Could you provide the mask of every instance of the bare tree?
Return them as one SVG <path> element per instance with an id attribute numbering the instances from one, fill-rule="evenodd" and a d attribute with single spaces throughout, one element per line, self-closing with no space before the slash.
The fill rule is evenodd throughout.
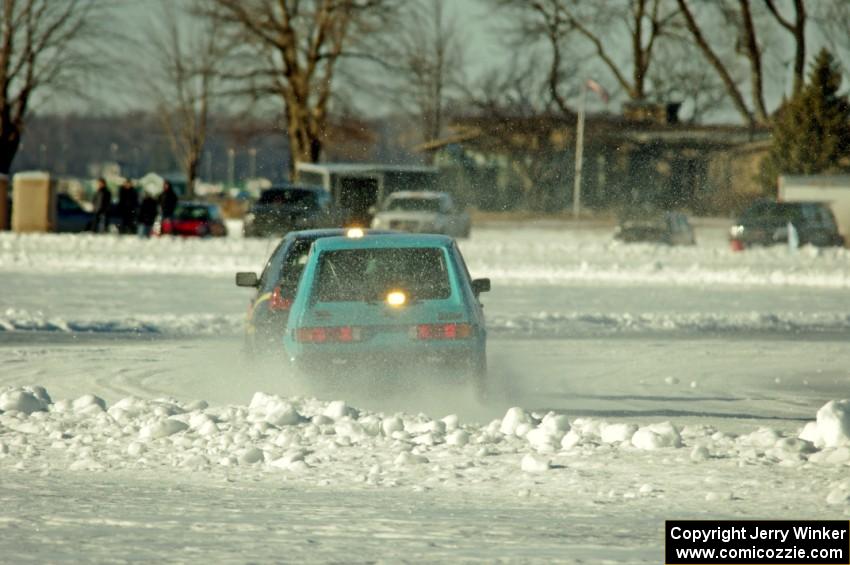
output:
<path id="1" fill-rule="evenodd" d="M 656 62 L 650 76 L 654 97 L 659 100 L 677 101 L 682 104 L 680 118 L 693 123 L 700 123 L 712 112 L 721 108 L 726 99 L 727 94 L 715 71 L 706 65 L 693 64 L 701 55 L 699 50 L 690 42 L 685 39 L 675 39 L 661 44 L 656 52 Z"/>
<path id="2" fill-rule="evenodd" d="M 463 75 L 464 54 L 453 15 L 445 11 L 447 2 L 443 0 L 412 0 L 406 5 L 395 48 L 399 50 L 400 60 L 396 65 L 389 61 L 398 71 L 397 75 L 401 79 L 399 101 L 417 115 L 422 124 L 422 138 L 427 139 L 437 139 L 442 133 L 447 105 L 453 93 L 457 94 Z"/>
<path id="3" fill-rule="evenodd" d="M 171 2 L 164 1 L 155 24 L 148 39 L 154 50 L 150 79 L 147 83 L 156 104 L 156 112 L 175 159 L 180 165 L 186 177 L 188 195 L 192 196 L 207 136 L 211 103 L 215 93 L 217 76 L 223 53 L 223 47 L 218 37 L 217 21 L 208 19 L 199 27 L 187 26 L 186 15 L 179 13 Z"/>
<path id="4" fill-rule="evenodd" d="M 690 33 L 695 43 L 705 58 L 718 74 L 735 108 L 750 126 L 766 120 L 766 112 L 757 111 L 756 116 L 750 111 L 738 82 L 734 77 L 728 65 L 711 45 L 687 0 L 677 0 L 681 12 L 687 29 Z M 762 87 L 761 60 L 755 36 L 755 30 L 750 17 L 749 27 L 745 21 L 743 26 L 746 45 L 745 49 L 751 63 L 751 80 L 753 80 L 753 95 L 756 100 L 756 106 L 764 107 L 761 99 Z M 749 11 L 749 0 L 739 0 L 742 6 L 746 6 Z"/>
<path id="5" fill-rule="evenodd" d="M 668 0 L 626 0 L 618 2 L 602 2 L 582 0 L 493 0 L 497 5 L 512 10 L 517 30 L 524 39 L 532 37 L 544 38 L 551 50 L 550 89 L 553 98 L 563 110 L 567 106 L 557 90 L 563 74 L 564 49 L 567 41 L 577 40 L 590 50 L 593 59 L 601 63 L 631 100 L 644 100 L 649 94 L 649 72 L 657 45 L 677 16 L 677 8 Z M 628 56 L 623 60 L 612 45 L 618 45 L 623 37 L 628 38 Z"/>
<path id="6" fill-rule="evenodd" d="M 0 9 L 0 119 L 0 173 L 9 173 L 12 162 L 19 148 L 27 119 L 36 96 L 59 90 L 73 90 L 82 76 L 93 67 L 87 51 L 92 38 L 89 32 L 93 24 L 98 7 L 94 0 L 3 0 Z"/>
<path id="7" fill-rule="evenodd" d="M 793 36 L 795 48 L 793 94 L 796 95 L 802 88 L 805 78 L 806 41 L 805 30 L 808 17 L 804 0 L 793 0 L 795 16 L 793 21 L 783 16 L 777 7 L 774 0 L 765 0 L 765 4 L 778 23 Z M 846 37 L 847 28 L 845 26 L 844 31 L 844 36 Z"/>
<path id="8" fill-rule="evenodd" d="M 367 48 L 357 53 L 356 47 L 383 28 L 396 0 L 205 0 L 198 11 L 220 23 L 229 36 L 235 53 L 242 56 L 238 67 L 227 75 L 237 86 L 231 93 L 249 95 L 256 98 L 276 95 L 283 103 L 290 147 L 290 171 L 297 161 L 316 162 L 320 157 L 328 123 L 329 105 L 332 97 L 336 68 L 342 57 L 375 57 Z"/>
<path id="9" fill-rule="evenodd" d="M 533 62 L 538 58 L 535 52 L 525 54 L 514 53 L 509 61 L 487 72 L 476 81 L 463 84 L 464 104 L 475 114 L 503 119 L 509 118 L 528 117 L 550 113 L 554 110 L 569 114 L 573 114 L 567 109 L 561 108 L 552 99 L 548 80 Z"/>

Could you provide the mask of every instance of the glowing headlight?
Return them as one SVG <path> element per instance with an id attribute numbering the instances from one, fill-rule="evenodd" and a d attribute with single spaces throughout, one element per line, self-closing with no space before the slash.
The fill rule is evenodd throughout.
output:
<path id="1" fill-rule="evenodd" d="M 361 228 L 355 227 L 347 230 L 346 235 L 347 237 L 352 238 L 361 238 L 364 236 L 364 232 Z"/>
<path id="2" fill-rule="evenodd" d="M 394 307 L 399 307 L 404 305 L 407 301 L 407 297 L 405 293 L 401 291 L 393 291 L 387 294 L 386 299 L 387 304 Z"/>

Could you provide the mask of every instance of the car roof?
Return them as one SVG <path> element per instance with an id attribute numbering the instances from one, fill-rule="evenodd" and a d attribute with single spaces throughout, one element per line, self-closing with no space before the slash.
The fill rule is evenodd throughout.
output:
<path id="1" fill-rule="evenodd" d="M 435 191 L 413 191 L 404 190 L 400 191 L 396 191 L 390 194 L 388 198 L 411 198 L 434 199 L 444 198 L 449 197 L 449 194 L 445 192 Z"/>
<path id="2" fill-rule="evenodd" d="M 321 228 L 317 229 L 301 230 L 289 232 L 285 238 L 298 239 L 314 239 L 330 237 L 342 237 L 346 235 L 350 228 Z M 362 229 L 366 235 L 381 235 L 399 233 L 391 230 L 380 230 Z"/>
<path id="3" fill-rule="evenodd" d="M 326 193 L 327 191 L 323 186 L 292 184 L 280 184 L 278 185 L 273 185 L 270 187 L 261 191 L 261 194 L 269 192 L 283 192 L 291 190 L 295 190 Z"/>
<path id="4" fill-rule="evenodd" d="M 817 206 L 828 206 L 828 204 L 824 202 L 814 201 L 781 201 L 765 199 L 755 200 L 751 205 L 750 208 L 757 206 L 772 206 L 777 208 L 786 207 Z"/>
<path id="5" fill-rule="evenodd" d="M 395 233 L 397 234 L 369 235 L 360 238 L 338 237 L 330 237 L 317 240 L 314 244 L 314 250 L 319 251 L 350 249 L 398 248 L 415 248 L 450 247 L 454 241 L 451 237 L 433 234 L 409 234 Z"/>

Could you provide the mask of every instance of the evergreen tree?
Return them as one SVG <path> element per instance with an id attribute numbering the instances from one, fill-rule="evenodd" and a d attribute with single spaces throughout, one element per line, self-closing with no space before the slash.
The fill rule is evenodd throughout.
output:
<path id="1" fill-rule="evenodd" d="M 838 93 L 842 80 L 838 64 L 828 50 L 822 49 L 815 59 L 806 86 L 777 112 L 773 127 L 773 142 L 769 153 L 762 165 L 760 178 L 765 191 L 770 194 L 775 194 L 778 175 L 806 175 L 847 171 L 847 159 L 850 155 L 850 104 L 847 97 Z"/>

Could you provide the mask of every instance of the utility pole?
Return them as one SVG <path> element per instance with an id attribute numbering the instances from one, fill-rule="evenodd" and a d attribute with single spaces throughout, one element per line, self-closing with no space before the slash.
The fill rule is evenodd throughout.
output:
<path id="1" fill-rule="evenodd" d="M 233 188 L 235 185 L 235 149 L 231 147 L 228 150 L 228 171 L 227 169 L 228 188 Z"/>
<path id="2" fill-rule="evenodd" d="M 581 199 L 582 166 L 583 162 L 584 129 L 585 119 L 585 110 L 587 91 L 587 81 L 584 81 L 582 86 L 577 125 L 576 138 L 575 169 L 575 173 L 573 195 L 573 218 L 578 219 L 580 215 Z"/>

